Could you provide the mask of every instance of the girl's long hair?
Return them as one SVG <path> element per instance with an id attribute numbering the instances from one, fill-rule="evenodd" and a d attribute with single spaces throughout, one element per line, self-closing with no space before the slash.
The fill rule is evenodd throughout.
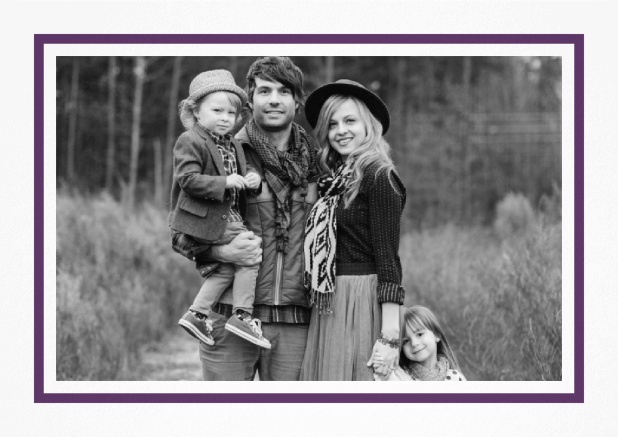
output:
<path id="1" fill-rule="evenodd" d="M 390 171 L 394 169 L 394 165 L 390 156 L 392 149 L 382 136 L 382 125 L 370 111 L 363 101 L 355 97 L 335 94 L 329 97 L 321 108 L 314 133 L 319 146 L 318 159 L 318 165 L 323 175 L 332 175 L 343 160 L 341 156 L 335 149 L 331 147 L 328 138 L 330 120 L 335 111 L 344 103 L 350 99 L 358 106 L 360 117 L 367 129 L 367 135 L 364 142 L 354 151 L 350 154 L 349 159 L 355 159 L 353 171 L 348 188 L 344 196 L 346 209 L 358 194 L 363 176 L 369 165 L 377 165 L 376 174 L 381 171 L 388 171 L 390 177 Z"/>
<path id="2" fill-rule="evenodd" d="M 413 331 L 424 329 L 432 331 L 434 335 L 440 339 L 437 345 L 437 354 L 446 357 L 449 363 L 451 369 L 461 371 L 455 355 L 451 348 L 447 338 L 436 317 L 428 308 L 421 306 L 412 306 L 410 307 L 402 307 L 400 318 L 401 322 L 400 337 L 401 335 L 402 341 L 406 334 L 406 326 L 410 326 Z M 405 355 L 402 342 L 399 364 L 404 370 L 410 366 L 411 362 Z"/>

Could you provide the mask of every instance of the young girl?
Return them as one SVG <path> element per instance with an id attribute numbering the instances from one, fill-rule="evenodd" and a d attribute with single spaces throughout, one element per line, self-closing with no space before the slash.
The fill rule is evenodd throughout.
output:
<path id="1" fill-rule="evenodd" d="M 247 101 L 247 94 L 236 85 L 230 72 L 223 70 L 211 70 L 200 74 L 194 78 L 190 85 L 188 98 L 182 101 L 179 106 L 180 117 L 187 131 L 179 137 L 174 147 L 174 179 L 172 189 L 169 221 L 172 232 L 172 242 L 174 250 L 194 260 L 197 254 L 216 244 L 226 244 L 239 234 L 247 231 L 240 213 L 245 202 L 245 189 L 257 189 L 261 183 L 261 177 L 246 164 L 243 148 L 231 136 L 232 130 L 241 117 L 242 108 Z M 207 345 L 214 345 L 209 317 L 211 308 L 233 281 L 234 313 L 225 325 L 225 329 L 259 346 L 270 349 L 271 345 L 262 335 L 260 320 L 252 318 L 255 287 L 259 266 L 243 266 L 221 263 L 216 271 L 207 278 L 190 308 L 178 322 L 189 334 Z"/>
<path id="2" fill-rule="evenodd" d="M 344 381 L 373 380 L 373 369 L 366 364 L 375 350 L 384 358 L 384 369 L 399 357 L 399 307 L 403 301 L 404 293 L 401 287 L 401 264 L 398 254 L 400 219 L 405 202 L 405 189 L 396 172 L 390 156 L 390 147 L 383 137 L 390 124 L 388 109 L 379 97 L 358 83 L 347 79 L 319 87 L 306 100 L 305 111 L 308 122 L 314 128 L 319 147 L 319 163 L 323 176 L 318 183 L 321 197 L 311 211 L 306 227 L 305 250 L 305 282 L 310 291 L 310 299 L 314 307 L 311 316 L 307 343 L 300 380 L 319 380 Z"/>
<path id="3" fill-rule="evenodd" d="M 436 317 L 430 310 L 422 306 L 413 306 L 402 310 L 402 348 L 398 365 L 386 380 L 391 381 L 467 381 L 459 369 L 458 362 Z M 382 358 L 378 353 L 373 359 L 378 363 L 382 362 Z"/>

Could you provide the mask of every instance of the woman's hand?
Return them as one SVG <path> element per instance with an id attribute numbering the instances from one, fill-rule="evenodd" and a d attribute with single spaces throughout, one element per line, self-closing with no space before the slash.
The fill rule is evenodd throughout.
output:
<path id="1" fill-rule="evenodd" d="M 399 348 L 394 348 L 387 344 L 384 344 L 377 340 L 372 350 L 372 354 L 366 366 L 373 366 L 374 374 L 377 378 L 375 379 L 387 379 L 391 372 L 394 370 L 399 358 L 400 350 Z"/>
<path id="2" fill-rule="evenodd" d="M 376 372 L 376 369 L 382 369 L 384 365 L 384 359 L 380 353 L 374 351 L 368 363 L 367 364 L 368 366 L 372 366 L 374 367 L 373 372 L 373 376 L 375 381 L 379 381 L 387 379 L 381 376 L 381 374 Z"/>
<path id="3" fill-rule="evenodd" d="M 382 314 L 382 327 L 380 340 L 376 340 L 372 351 L 372 355 L 367 365 L 374 367 L 374 378 L 376 374 L 379 379 L 387 379 L 390 374 L 398 363 L 400 354 L 400 306 L 392 302 L 384 302 L 381 304 Z M 379 360 L 375 357 L 379 356 Z"/>

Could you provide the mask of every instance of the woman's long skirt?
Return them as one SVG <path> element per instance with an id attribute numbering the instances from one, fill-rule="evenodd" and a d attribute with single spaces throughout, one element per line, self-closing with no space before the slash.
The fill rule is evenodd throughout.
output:
<path id="1" fill-rule="evenodd" d="M 360 276 L 337 276 L 332 314 L 320 314 L 315 307 L 311 316 L 307 344 L 300 376 L 300 380 L 313 381 L 373 381 L 373 368 L 366 365 L 370 358 L 374 344 L 381 330 L 381 309 L 377 301 L 377 276 L 373 274 Z"/>

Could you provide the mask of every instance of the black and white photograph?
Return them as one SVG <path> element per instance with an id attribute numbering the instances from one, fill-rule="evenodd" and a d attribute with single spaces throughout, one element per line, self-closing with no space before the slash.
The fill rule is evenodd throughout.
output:
<path id="1" fill-rule="evenodd" d="M 61 56 L 56 58 L 56 380 L 61 381 L 349 381 L 477 381 L 562 381 L 562 58 L 558 56 Z"/>

